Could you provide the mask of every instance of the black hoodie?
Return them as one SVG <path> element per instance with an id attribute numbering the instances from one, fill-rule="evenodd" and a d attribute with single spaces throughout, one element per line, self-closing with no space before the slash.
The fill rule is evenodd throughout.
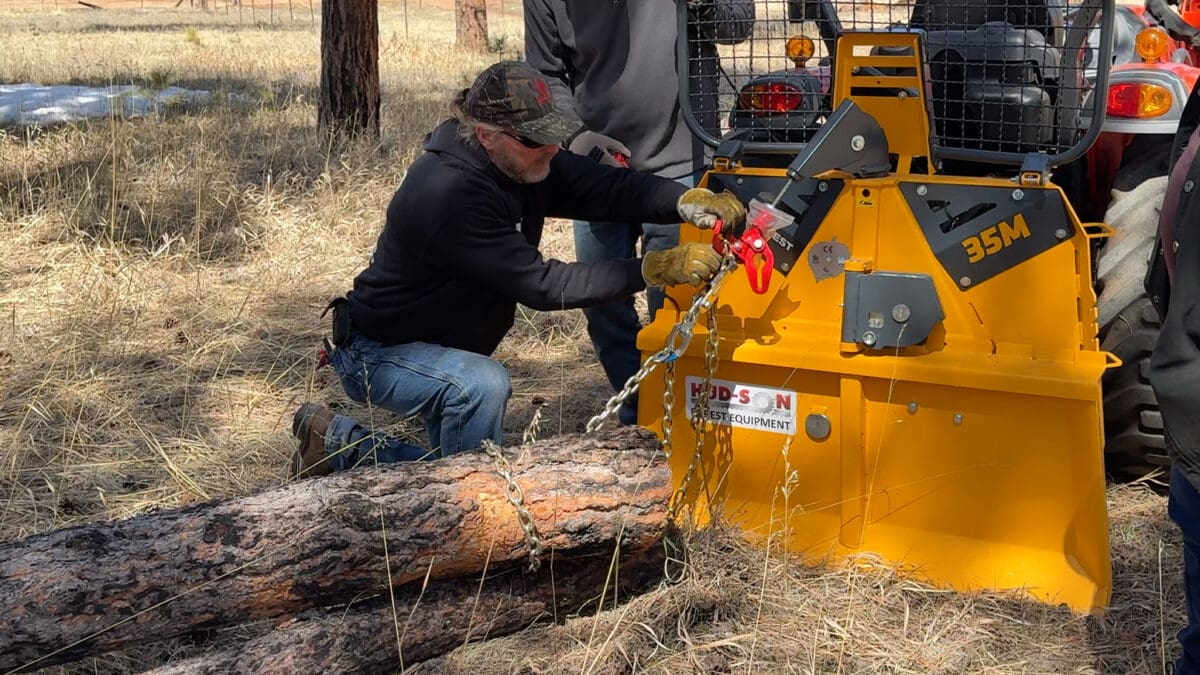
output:
<path id="1" fill-rule="evenodd" d="M 544 259 L 538 249 L 546 216 L 596 221 L 678 223 L 677 202 L 686 188 L 674 181 L 598 164 L 586 158 L 562 150 L 551 160 L 549 178 L 536 184 L 518 184 L 502 174 L 479 145 L 458 139 L 458 123 L 447 119 L 426 138 L 425 153 L 413 163 L 388 207 L 386 221 L 368 267 L 357 276 L 348 298 L 354 329 L 383 344 L 424 342 L 490 355 L 513 324 L 517 302 L 537 310 L 578 308 L 603 303 L 635 293 L 645 287 L 637 259 L 586 264 Z"/>
<path id="2" fill-rule="evenodd" d="M 1171 158 L 1171 163 L 1187 162 L 1176 167 L 1182 174 L 1173 173 L 1167 187 L 1167 199 L 1179 198 L 1173 222 L 1160 221 L 1162 242 L 1174 253 L 1173 276 L 1168 287 L 1156 285 L 1148 289 L 1156 300 L 1169 301 L 1158 306 L 1166 312 L 1159 337 L 1152 353 L 1149 375 L 1160 409 L 1167 448 L 1175 466 L 1180 469 L 1196 489 L 1200 491 L 1200 191 L 1193 188 L 1200 183 L 1200 155 L 1185 146 L 1193 141 L 1193 134 L 1200 125 L 1200 83 L 1196 83 L 1182 114 Z M 1159 256 L 1167 252 L 1160 245 Z"/>

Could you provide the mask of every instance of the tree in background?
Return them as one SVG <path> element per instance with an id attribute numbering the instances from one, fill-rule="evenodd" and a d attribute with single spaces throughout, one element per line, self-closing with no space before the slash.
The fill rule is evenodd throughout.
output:
<path id="1" fill-rule="evenodd" d="M 456 42 L 460 48 L 472 51 L 483 52 L 488 50 L 487 13 L 486 0 L 455 0 L 456 12 Z"/>
<path id="2" fill-rule="evenodd" d="M 318 110 L 318 127 L 330 136 L 343 137 L 369 135 L 378 139 L 380 128 L 380 94 L 378 56 L 378 0 L 325 0 L 322 4 L 321 60 L 320 96 Z"/>

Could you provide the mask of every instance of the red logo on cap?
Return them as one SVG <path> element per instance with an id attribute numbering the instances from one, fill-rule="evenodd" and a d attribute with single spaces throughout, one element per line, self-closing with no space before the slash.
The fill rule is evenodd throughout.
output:
<path id="1" fill-rule="evenodd" d="M 547 82 L 543 79 L 535 79 L 535 87 L 537 91 L 536 98 L 536 102 L 540 105 L 548 104 L 552 99 L 552 94 Z"/>

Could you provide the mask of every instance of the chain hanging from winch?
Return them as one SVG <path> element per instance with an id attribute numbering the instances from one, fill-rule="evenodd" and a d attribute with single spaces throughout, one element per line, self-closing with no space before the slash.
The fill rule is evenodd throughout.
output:
<path id="1" fill-rule="evenodd" d="M 719 360 L 719 340 L 717 328 L 717 319 L 715 310 L 710 310 L 707 315 L 707 334 L 704 359 L 705 364 L 701 390 L 690 413 L 690 419 L 695 439 L 694 450 L 679 486 L 673 495 L 668 515 L 674 520 L 682 506 L 688 488 L 702 460 L 706 428 L 710 415 L 710 406 L 713 389 L 712 381 L 715 375 Z M 670 415 L 671 411 L 667 410 L 664 403 L 664 415 Z"/>
<path id="2" fill-rule="evenodd" d="M 586 425 L 586 431 L 590 433 L 598 430 L 638 388 L 640 384 L 658 365 L 663 364 L 673 367 L 674 362 L 684 354 L 690 344 L 699 316 L 702 312 L 710 312 L 710 325 L 715 325 L 715 320 L 711 316 L 716 297 L 728 273 L 737 266 L 737 260 L 731 253 L 726 253 L 719 269 L 702 292 L 696 295 L 691 306 L 680 321 L 672 328 L 662 349 L 646 358 L 639 370 L 627 380 L 621 391 L 609 399 L 600 413 L 591 418 Z M 664 421 L 664 436 L 669 436 L 669 415 Z M 672 396 L 672 390 L 668 386 L 667 395 Z"/>
<path id="3" fill-rule="evenodd" d="M 609 399 L 600 413 L 590 419 L 586 426 L 588 434 L 597 431 L 639 387 L 641 383 L 661 363 L 664 367 L 664 383 L 663 450 L 669 460 L 673 446 L 673 419 L 675 364 L 690 345 L 699 316 L 705 312 L 707 331 L 703 388 L 691 413 L 691 424 L 695 434 L 695 448 L 682 481 L 672 495 L 668 507 L 668 516 L 672 521 L 677 516 L 683 502 L 683 497 L 701 461 L 713 379 L 717 367 L 719 340 L 715 307 L 716 296 L 730 271 L 737 267 L 738 262 L 732 251 L 726 251 L 721 266 L 702 292 L 696 294 L 692 304 L 681 320 L 673 327 L 663 348 L 646 359 L 637 372 L 627 380 L 621 391 Z M 516 511 L 529 549 L 529 567 L 531 571 L 538 569 L 543 548 L 542 540 L 524 499 L 524 494 L 500 448 L 489 440 L 484 440 L 483 448 L 496 464 L 497 472 L 505 482 L 505 495 Z M 533 441 L 540 419 L 540 405 L 535 405 L 535 414 L 523 438 L 525 445 Z"/>
<path id="4" fill-rule="evenodd" d="M 675 365 L 678 359 L 683 356 L 691 342 L 697 321 L 702 313 L 706 313 L 707 338 L 705 348 L 705 368 L 703 378 L 703 389 L 697 399 L 690 416 L 696 442 L 694 451 L 682 480 L 672 495 L 668 513 L 673 520 L 683 504 L 683 497 L 701 461 L 706 423 L 709 416 L 712 382 L 717 367 L 719 340 L 715 307 L 716 298 L 728 274 L 737 266 L 738 262 L 732 251 L 726 251 L 720 268 L 702 292 L 696 294 L 692 304 L 682 318 L 672 329 L 663 348 L 646 359 L 639 370 L 627 381 L 621 391 L 609 399 L 601 412 L 589 420 L 585 429 L 590 433 L 598 430 L 638 388 L 643 380 L 659 365 L 663 365 L 664 383 L 662 433 L 664 454 L 670 459 L 674 446 Z"/>

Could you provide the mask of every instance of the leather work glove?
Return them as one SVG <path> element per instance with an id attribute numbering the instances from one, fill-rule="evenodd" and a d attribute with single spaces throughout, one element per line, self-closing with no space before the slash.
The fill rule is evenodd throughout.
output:
<path id="1" fill-rule="evenodd" d="M 718 219 L 722 220 L 726 228 L 744 223 L 746 213 L 744 206 L 733 193 L 727 190 L 718 195 L 705 188 L 693 188 L 686 191 L 679 200 L 677 207 L 678 213 L 684 221 L 692 223 L 702 229 L 712 229 Z"/>
<path id="2" fill-rule="evenodd" d="M 659 251 L 649 251 L 643 256 L 642 273 L 647 285 L 657 287 L 682 284 L 698 285 L 712 278 L 722 265 L 722 257 L 709 244 L 692 242 L 681 244 L 673 248 Z"/>
<path id="3" fill-rule="evenodd" d="M 631 155 L 631 151 L 617 140 L 605 135 L 586 130 L 581 132 L 570 141 L 567 148 L 571 152 L 588 157 L 603 165 L 617 167 L 628 167 L 627 158 Z"/>

